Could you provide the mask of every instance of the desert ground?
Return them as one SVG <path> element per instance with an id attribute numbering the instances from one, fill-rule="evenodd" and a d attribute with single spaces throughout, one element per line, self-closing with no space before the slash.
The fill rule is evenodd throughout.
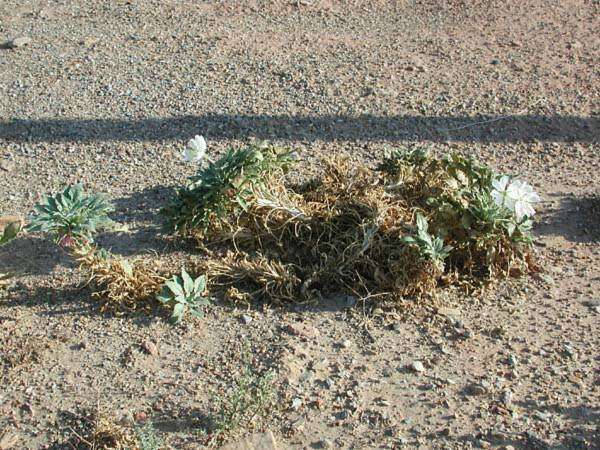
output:
<path id="1" fill-rule="evenodd" d="M 273 370 L 277 404 L 262 421 L 238 430 L 227 442 L 232 445 L 246 434 L 271 431 L 278 448 L 600 449 L 600 56 L 600 3 L 592 0 L 543 1 L 375 0 L 3 0 L 0 4 L 0 42 L 24 38 L 0 49 L 0 213 L 26 216 L 40 197 L 79 181 L 90 191 L 105 193 L 116 205 L 115 220 L 128 224 L 129 232 L 102 234 L 99 242 L 128 257 L 157 254 L 175 257 L 187 248 L 161 235 L 159 210 L 194 168 L 181 162 L 180 150 L 196 133 L 205 136 L 210 155 L 256 140 L 268 140 L 297 151 L 302 174 L 318 171 L 321 156 L 346 152 L 370 165 L 387 147 L 427 145 L 437 154 L 456 151 L 471 155 L 502 172 L 516 173 L 534 186 L 543 200 L 537 207 L 534 248 L 540 272 L 522 278 L 497 281 L 475 295 L 459 291 L 442 294 L 443 307 L 417 314 L 341 296 L 306 305 L 278 306 L 256 303 L 244 308 L 217 301 L 203 317 L 173 327 L 162 313 L 116 314 L 102 310 L 75 263 L 47 237 L 27 232 L 0 249 L 0 271 L 15 274 L 0 295 L 0 449 L 88 449 L 82 432 L 88 412 L 99 411 L 110 421 L 124 426 L 151 425 L 163 448 L 193 449 L 205 446 L 204 424 L 215 408 L 214 397 L 227 390 L 248 359 L 256 367 Z"/>

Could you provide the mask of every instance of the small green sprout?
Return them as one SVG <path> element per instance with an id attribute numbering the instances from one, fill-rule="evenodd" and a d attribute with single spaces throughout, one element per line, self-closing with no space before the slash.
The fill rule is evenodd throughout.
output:
<path id="1" fill-rule="evenodd" d="M 171 320 L 176 324 L 180 324 L 187 311 L 195 317 L 203 318 L 203 312 L 201 308 L 209 305 L 209 300 L 203 294 L 206 288 L 206 278 L 203 274 L 194 280 L 182 267 L 181 277 L 173 276 L 170 280 L 166 281 L 161 293 L 157 297 L 158 301 L 167 306 L 172 306 L 172 311 Z"/>
<path id="2" fill-rule="evenodd" d="M 21 223 L 18 221 L 14 221 L 9 223 L 8 223 L 0 235 L 0 245 L 6 244 L 8 242 L 13 239 L 17 236 L 21 229 Z"/>
<path id="3" fill-rule="evenodd" d="M 48 196 L 34 207 L 36 212 L 31 218 L 27 231 L 35 232 L 40 231 L 55 234 L 61 242 L 66 238 L 91 242 L 95 233 L 103 229 L 109 229 L 114 227 L 116 223 L 109 218 L 107 214 L 115 210 L 110 202 L 99 194 L 85 195 L 81 183 L 67 187 L 63 192 L 52 196 Z"/>
<path id="4" fill-rule="evenodd" d="M 439 237 L 435 237 L 428 233 L 428 224 L 426 219 L 422 214 L 417 214 L 416 222 L 417 224 L 417 231 L 416 235 L 402 237 L 402 242 L 409 245 L 415 245 L 418 247 L 421 257 L 433 261 L 439 268 L 443 270 L 444 264 L 444 260 L 449 256 L 450 252 L 453 248 L 452 246 L 444 246 L 444 241 Z"/>

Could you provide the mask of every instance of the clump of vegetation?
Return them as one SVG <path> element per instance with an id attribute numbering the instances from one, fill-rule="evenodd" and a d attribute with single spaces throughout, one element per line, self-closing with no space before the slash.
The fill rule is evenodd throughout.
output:
<path id="1" fill-rule="evenodd" d="M 207 166 L 201 167 L 197 174 L 189 178 L 187 185 L 179 189 L 174 200 L 163 212 L 167 217 L 170 230 L 183 234 L 195 234 L 202 236 L 210 229 L 224 228 L 229 229 L 231 225 L 228 221 L 232 215 L 248 209 L 248 200 L 253 198 L 256 190 L 264 187 L 264 183 L 272 173 L 285 169 L 291 161 L 290 154 L 277 148 L 264 145 L 256 145 L 240 149 L 229 149 L 226 154 L 215 162 L 210 162 Z"/>
<path id="2" fill-rule="evenodd" d="M 82 413 L 63 413 L 62 423 L 68 430 L 67 440 L 60 446 L 80 450 L 160 450 L 166 448 L 164 443 L 150 422 L 133 426 L 126 425 L 119 423 L 114 416 L 97 406 L 93 411 L 86 411 Z"/>
<path id="3" fill-rule="evenodd" d="M 201 168 L 167 211 L 174 228 L 182 234 L 200 237 L 203 248 L 215 250 L 200 266 L 210 276 L 211 286 L 231 298 L 263 298 L 274 302 L 297 301 L 318 297 L 324 293 L 347 291 L 360 296 L 376 295 L 394 298 L 434 293 L 438 284 L 456 281 L 473 283 L 499 275 L 525 273 L 530 267 L 532 204 L 539 200 L 529 185 L 509 176 L 501 176 L 475 160 L 456 154 L 437 159 L 422 149 L 389 151 L 375 170 L 354 163 L 347 157 L 325 159 L 322 176 L 295 185 L 286 181 L 284 172 L 293 162 L 290 158 L 278 159 L 287 152 L 263 146 L 229 151 L 224 157 Z M 259 167 L 247 179 L 246 166 Z M 182 196 L 195 199 L 186 206 L 181 205 Z M 226 176 L 215 176 L 223 167 L 227 167 Z"/>
<path id="4" fill-rule="evenodd" d="M 45 232 L 54 235 L 61 244 L 70 245 L 72 240 L 79 241 L 79 243 L 88 243 L 93 241 L 93 237 L 98 231 L 115 228 L 116 224 L 107 215 L 115 210 L 108 200 L 99 194 L 85 195 L 81 184 L 77 184 L 68 187 L 62 192 L 52 196 L 47 196 L 39 203 L 34 206 L 36 212 L 26 229 L 31 232 Z"/>
<path id="5" fill-rule="evenodd" d="M 95 235 L 101 231 L 119 229 L 119 224 L 110 219 L 108 214 L 114 210 L 109 201 L 99 194 L 86 195 L 81 185 L 74 185 L 66 188 L 63 192 L 45 197 L 36 207 L 25 230 L 32 232 L 45 232 L 51 234 L 59 244 L 63 248 L 80 264 L 96 287 L 96 295 L 108 300 L 106 306 L 134 308 L 148 304 L 147 300 L 152 298 L 166 279 L 142 261 L 130 262 L 98 247 L 94 242 Z"/>
<path id="6" fill-rule="evenodd" d="M 137 442 L 139 450 L 160 450 L 164 448 L 164 441 L 160 437 L 151 422 L 146 422 L 146 423 L 136 428 L 136 434 Z"/>
<path id="7" fill-rule="evenodd" d="M 201 317 L 209 290 L 231 300 L 245 302 L 258 298 L 277 303 L 315 300 L 326 294 L 347 293 L 361 297 L 375 296 L 395 300 L 434 294 L 439 284 L 471 285 L 500 276 L 524 274 L 533 267 L 530 253 L 533 206 L 540 199 L 531 186 L 512 176 L 499 174 L 474 159 L 455 154 L 439 158 L 420 148 L 388 151 L 374 170 L 343 156 L 324 159 L 321 175 L 295 184 L 285 177 L 295 160 L 288 150 L 264 144 L 229 150 L 215 162 L 205 157 L 207 143 L 199 136 L 191 140 L 183 154 L 185 160 L 199 165 L 198 171 L 180 188 L 172 202 L 163 210 L 170 230 L 179 236 L 196 238 L 205 258 L 190 258 L 186 264 L 197 278 L 193 279 L 184 269 L 180 277 L 140 260 L 131 262 L 98 248 L 93 239 L 98 231 L 119 226 L 108 217 L 113 206 L 100 195 L 86 195 L 78 184 L 40 202 L 27 230 L 49 232 L 86 270 L 97 286 L 97 294 L 109 300 L 108 304 L 136 308 L 156 300 L 171 309 L 173 322 L 179 323 L 186 314 Z"/>
<path id="8" fill-rule="evenodd" d="M 3 219 L 0 223 L 0 245 L 3 245 L 14 239 L 18 235 L 21 230 L 21 220 L 17 217 L 11 216 L 7 218 L 1 218 Z"/>

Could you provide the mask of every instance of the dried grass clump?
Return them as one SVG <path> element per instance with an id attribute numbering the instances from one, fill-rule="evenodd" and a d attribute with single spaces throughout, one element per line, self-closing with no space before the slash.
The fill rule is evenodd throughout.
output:
<path id="1" fill-rule="evenodd" d="M 90 245 L 82 245 L 72 248 L 72 254 L 89 275 L 89 279 L 95 286 L 94 296 L 100 297 L 106 300 L 102 309 L 138 309 L 151 306 L 155 296 L 167 278 L 141 260 L 131 262 Z"/>
<path id="2" fill-rule="evenodd" d="M 424 152 L 415 151 L 390 155 L 375 171 L 344 157 L 327 159 L 321 176 L 298 185 L 286 184 L 283 171 L 270 171 L 261 183 L 253 185 L 245 200 L 245 207 L 231 211 L 219 220 L 219 225 L 202 227 L 201 246 L 212 249 L 227 249 L 223 256 L 211 256 L 202 268 L 206 271 L 213 286 L 235 299 L 262 298 L 277 302 L 301 301 L 328 293 L 347 292 L 360 296 L 376 295 L 392 298 L 433 294 L 439 284 L 474 282 L 503 275 L 524 273 L 528 268 L 528 223 L 517 224 L 509 211 L 495 204 L 490 195 L 492 179 L 496 176 L 491 170 L 473 160 L 455 155 L 441 159 L 432 158 Z"/>
<path id="3" fill-rule="evenodd" d="M 141 449 L 133 429 L 119 424 L 110 414 L 96 410 L 95 412 L 82 415 L 68 413 L 64 419 L 68 428 L 68 438 L 64 445 L 74 449 L 83 450 L 134 450 Z"/>

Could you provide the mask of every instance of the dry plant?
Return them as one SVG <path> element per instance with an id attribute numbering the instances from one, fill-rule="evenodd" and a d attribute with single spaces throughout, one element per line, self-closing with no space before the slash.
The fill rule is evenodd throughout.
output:
<path id="1" fill-rule="evenodd" d="M 286 183 L 285 170 L 278 166 L 264 171 L 262 181 L 246 185 L 243 208 L 230 208 L 213 222 L 203 223 L 198 233 L 186 225 L 181 225 L 188 235 L 199 237 L 201 247 L 210 250 L 208 259 L 197 268 L 207 273 L 211 289 L 222 291 L 227 298 L 244 301 L 259 297 L 277 303 L 315 299 L 324 294 L 348 292 L 358 296 L 374 296 L 397 299 L 409 296 L 433 295 L 440 284 L 474 284 L 500 276 L 520 274 L 530 269 L 530 217 L 519 218 L 511 208 L 498 202 L 495 184 L 500 176 L 472 159 L 453 154 L 444 158 L 433 158 L 424 150 L 398 151 L 387 154 L 376 170 L 358 164 L 347 157 L 337 157 L 325 160 L 322 175 L 298 185 Z M 228 193 L 232 205 L 237 197 L 234 189 Z"/>

